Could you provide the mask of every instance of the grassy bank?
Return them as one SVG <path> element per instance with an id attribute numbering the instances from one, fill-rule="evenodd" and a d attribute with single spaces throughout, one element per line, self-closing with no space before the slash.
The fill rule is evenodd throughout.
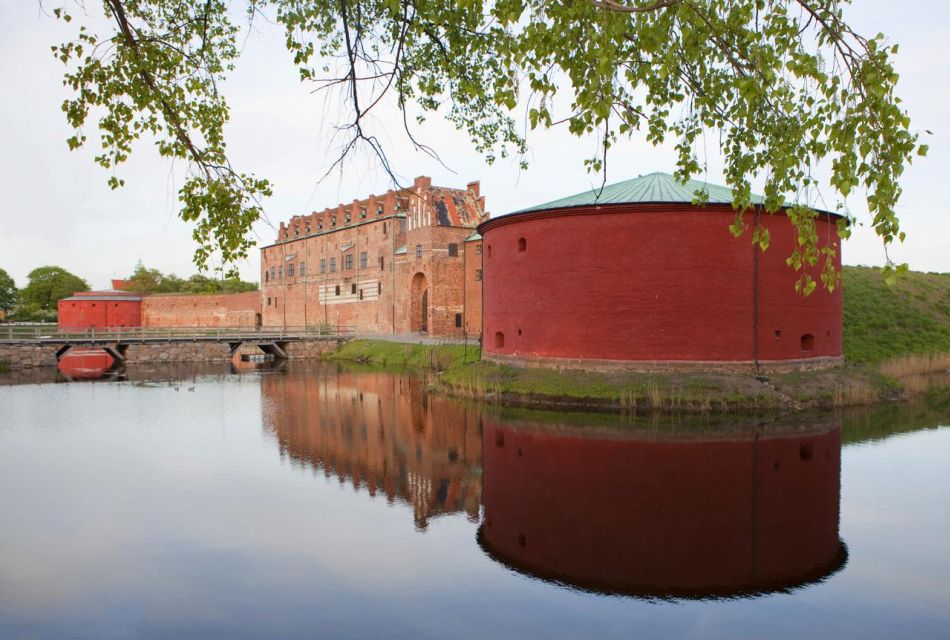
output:
<path id="1" fill-rule="evenodd" d="M 478 347 L 457 345 L 427 345 L 361 340 L 345 344 L 328 358 L 383 367 L 416 369 L 436 388 L 461 396 L 486 399 L 506 405 L 575 408 L 595 408 L 641 412 L 661 410 L 672 412 L 744 412 L 865 405 L 928 392 L 946 393 L 950 386 L 950 274 L 909 273 L 892 286 L 887 286 L 878 270 L 860 267 L 844 267 L 845 353 L 849 365 L 838 369 L 755 376 L 750 373 L 638 372 L 601 373 L 506 367 L 480 361 Z"/>
<path id="2" fill-rule="evenodd" d="M 656 373 L 630 372 L 605 373 L 508 367 L 480 361 L 478 349 L 470 346 L 405 344 L 370 340 L 356 340 L 345 344 L 326 357 L 331 360 L 358 363 L 386 368 L 414 368 L 433 388 L 464 397 L 479 398 L 506 405 L 555 407 L 576 409 L 589 408 L 635 412 L 661 411 L 690 413 L 751 412 L 862 404 L 895 397 L 901 391 L 894 382 L 876 371 L 858 366 L 826 371 L 773 375 L 767 378 L 741 373 L 667 372 Z"/>
<path id="3" fill-rule="evenodd" d="M 888 286 L 877 269 L 862 267 L 844 267 L 842 273 L 844 300 L 844 354 L 850 363 L 877 365 L 896 358 L 903 358 L 909 363 L 914 355 L 950 353 L 950 274 L 911 272 L 898 279 L 895 284 Z"/>

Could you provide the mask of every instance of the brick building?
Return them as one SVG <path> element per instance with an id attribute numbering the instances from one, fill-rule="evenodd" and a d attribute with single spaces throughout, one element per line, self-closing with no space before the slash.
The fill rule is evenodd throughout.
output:
<path id="1" fill-rule="evenodd" d="M 797 234 L 784 210 L 770 215 L 757 206 L 742 213 L 746 232 L 736 239 L 728 229 L 736 217 L 729 188 L 693 181 L 683 186 L 669 174 L 655 173 L 488 220 L 478 227 L 485 246 L 484 357 L 497 362 L 526 365 L 602 369 L 665 366 L 764 367 L 832 366 L 842 362 L 842 288 L 829 292 L 821 287 L 805 298 L 794 290 L 798 274 L 785 263 L 796 246 Z M 841 254 L 836 226 L 841 216 L 819 211 L 815 221 L 819 249 L 834 247 L 836 268 L 840 269 Z M 763 253 L 750 240 L 756 224 L 770 232 L 770 248 Z M 709 197 L 704 205 L 693 204 L 694 193 L 704 188 Z"/>
<path id="2" fill-rule="evenodd" d="M 433 335 L 478 335 L 481 331 L 481 239 L 473 230 L 487 217 L 477 181 L 468 184 L 466 190 L 432 186 L 430 177 L 418 177 L 412 187 L 306 215 L 293 217 L 288 223 L 281 223 L 276 243 L 262 248 L 261 257 L 262 316 L 264 326 L 352 326 L 358 333 L 393 334 L 421 331 Z"/>

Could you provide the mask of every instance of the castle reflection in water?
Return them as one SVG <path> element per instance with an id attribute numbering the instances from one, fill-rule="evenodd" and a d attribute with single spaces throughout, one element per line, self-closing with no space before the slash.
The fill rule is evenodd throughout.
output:
<path id="1" fill-rule="evenodd" d="M 417 528 L 424 529 L 438 515 L 464 512 L 479 525 L 474 541 L 495 561 L 526 576 L 584 590 L 652 598 L 708 598 L 753 595 L 791 589 L 823 579 L 839 570 L 847 560 L 847 548 L 839 536 L 841 426 L 833 418 L 812 425 L 683 427 L 648 425 L 605 417 L 484 409 L 425 392 L 422 381 L 406 375 L 340 371 L 329 366 L 262 376 L 266 428 L 273 430 L 282 454 L 373 495 L 382 490 L 390 500 L 411 504 Z"/>
<path id="2" fill-rule="evenodd" d="M 478 413 L 449 399 L 424 393 L 421 382 L 410 376 L 385 373 L 346 373 L 331 367 L 324 367 L 296 375 L 263 375 L 262 382 L 266 426 L 276 435 L 282 454 L 375 495 L 383 491 L 390 502 L 400 500 L 412 505 L 416 526 L 424 530 L 432 518 L 443 514 L 464 512 L 477 521 L 481 502 L 481 436 Z"/>

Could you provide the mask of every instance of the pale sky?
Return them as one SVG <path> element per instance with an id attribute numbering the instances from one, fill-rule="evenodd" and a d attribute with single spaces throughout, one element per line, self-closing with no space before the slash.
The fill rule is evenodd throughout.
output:
<path id="1" fill-rule="evenodd" d="M 0 85 L 5 89 L 0 111 L 3 135 L 0 156 L 0 182 L 7 204 L 0 215 L 0 265 L 23 287 L 30 269 L 55 263 L 86 279 L 95 288 L 108 288 L 110 278 L 128 276 L 140 258 L 147 266 L 183 276 L 193 274 L 191 227 L 177 218 L 177 190 L 182 174 L 145 142 L 135 149 L 131 160 L 116 173 L 127 181 L 125 188 L 112 192 L 106 184 L 109 174 L 93 162 L 95 147 L 69 153 L 65 140 L 71 133 L 59 106 L 68 93 L 62 85 L 63 66 L 50 54 L 50 46 L 70 38 L 72 32 L 41 12 L 38 0 L 0 0 Z M 278 26 L 258 22 L 225 89 L 233 113 L 228 131 L 232 160 L 239 169 L 271 179 L 276 194 L 265 202 L 266 216 L 275 227 L 292 216 L 384 192 L 390 187 L 389 178 L 366 158 L 353 158 L 343 171 L 317 183 L 335 157 L 330 142 L 335 103 L 299 82 Z M 895 64 L 902 77 L 898 90 L 917 130 L 929 129 L 930 155 L 909 166 L 903 177 L 904 194 L 898 208 L 908 240 L 890 250 L 894 260 L 907 262 L 916 270 L 950 272 L 950 125 L 950 5 L 936 0 L 913 0 L 913 10 L 896 8 L 892 0 L 857 0 L 845 15 L 861 34 L 884 32 L 901 48 Z M 490 213 L 499 215 L 588 189 L 600 179 L 587 173 L 581 161 L 593 153 L 596 141 L 572 137 L 565 129 L 530 133 L 529 170 L 520 172 L 516 160 L 499 160 L 489 167 L 464 136 L 436 116 L 416 131 L 420 139 L 438 150 L 449 170 L 421 152 L 414 152 L 397 127 L 393 126 L 389 158 L 407 184 L 417 175 L 431 175 L 434 185 L 463 187 L 470 180 L 480 180 Z M 609 159 L 608 183 L 655 171 L 673 172 L 674 156 L 670 148 L 655 148 L 640 139 L 615 146 Z M 842 249 L 845 264 L 881 265 L 885 259 L 882 246 L 870 230 L 860 227 Z M 259 260 L 256 248 L 240 269 L 245 280 L 259 281 Z M 863 192 L 847 203 L 862 222 L 868 222 Z M 273 242 L 276 233 L 265 221 L 256 226 L 260 246 Z M 710 155 L 710 182 L 722 183 L 718 159 Z M 382 112 L 377 130 L 382 133 L 393 116 Z"/>

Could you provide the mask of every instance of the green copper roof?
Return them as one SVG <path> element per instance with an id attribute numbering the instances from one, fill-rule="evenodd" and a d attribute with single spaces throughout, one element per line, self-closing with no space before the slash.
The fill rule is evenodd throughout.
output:
<path id="1" fill-rule="evenodd" d="M 697 180 L 691 180 L 684 184 L 677 181 L 672 175 L 657 172 L 588 191 L 517 211 L 519 213 L 558 208 L 610 204 L 633 203 L 691 203 L 694 199 L 696 191 L 705 190 L 708 194 L 708 204 L 733 204 L 732 192 L 730 188 Z M 759 204 L 764 203 L 764 197 L 752 194 L 752 203 Z"/>

